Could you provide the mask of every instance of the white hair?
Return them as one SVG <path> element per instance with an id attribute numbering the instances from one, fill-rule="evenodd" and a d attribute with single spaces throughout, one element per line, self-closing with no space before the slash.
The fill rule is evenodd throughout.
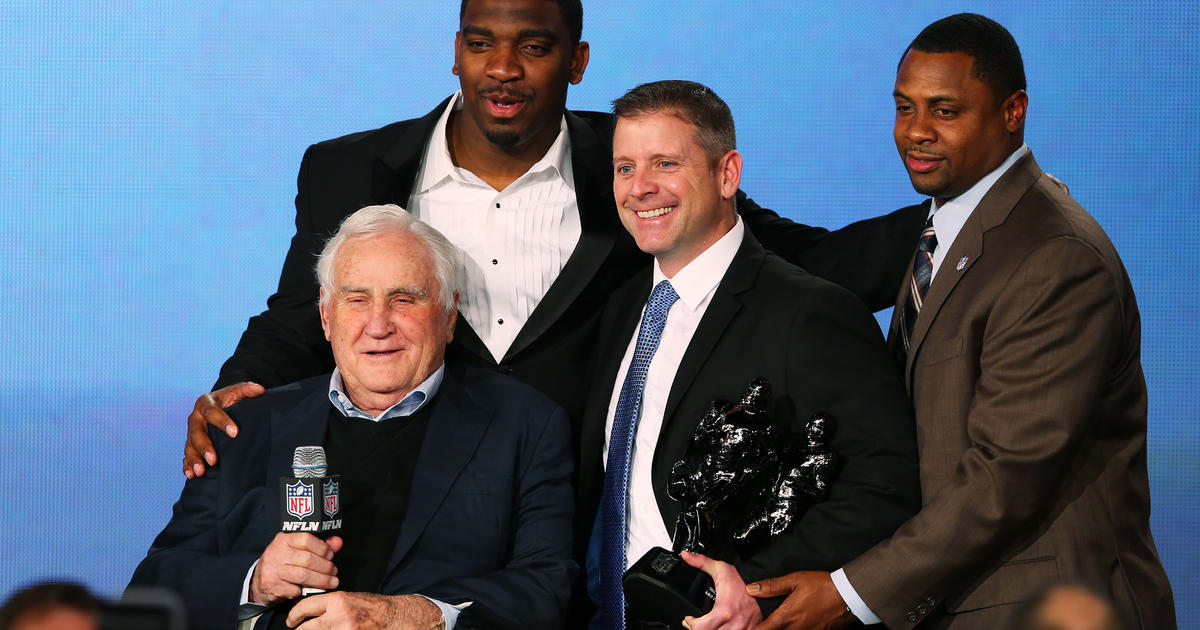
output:
<path id="1" fill-rule="evenodd" d="M 319 256 L 316 265 L 317 280 L 324 291 L 321 301 L 327 305 L 333 290 L 333 266 L 339 250 L 347 240 L 391 233 L 409 233 L 419 238 L 427 246 L 433 262 L 433 272 L 439 287 L 437 298 L 447 313 L 455 308 L 454 295 L 460 291 L 462 272 L 458 249 L 442 234 L 431 226 L 416 219 L 409 212 L 394 204 L 366 206 L 346 217 L 335 234 L 329 239 Z"/>

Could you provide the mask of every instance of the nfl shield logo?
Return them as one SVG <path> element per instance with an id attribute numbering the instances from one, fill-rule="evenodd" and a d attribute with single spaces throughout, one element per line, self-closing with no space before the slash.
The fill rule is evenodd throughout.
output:
<path id="1" fill-rule="evenodd" d="M 672 554 L 660 551 L 659 555 L 654 558 L 651 563 L 651 569 L 662 575 L 669 573 L 676 565 L 680 559 Z"/>
<path id="2" fill-rule="evenodd" d="M 339 482 L 331 480 L 323 484 L 324 504 L 324 512 L 327 517 L 333 517 L 339 512 Z"/>
<path id="3" fill-rule="evenodd" d="M 313 485 L 305 483 L 299 480 L 292 484 L 286 485 L 287 503 L 287 512 L 297 518 L 304 518 L 312 514 L 314 510 L 313 499 Z"/>

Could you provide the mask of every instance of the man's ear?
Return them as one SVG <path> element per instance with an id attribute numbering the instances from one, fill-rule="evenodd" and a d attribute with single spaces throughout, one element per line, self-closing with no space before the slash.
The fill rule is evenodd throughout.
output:
<path id="1" fill-rule="evenodd" d="M 319 293 L 318 307 L 322 326 L 326 340 L 330 341 L 329 322 L 329 308 L 327 304 L 325 288 L 321 287 Z"/>
<path id="2" fill-rule="evenodd" d="M 1011 134 L 1022 131 L 1027 110 L 1028 102 L 1028 96 L 1024 90 L 1019 90 L 1008 97 L 1002 105 L 1002 110 L 1004 114 L 1006 130 Z"/>
<path id="3" fill-rule="evenodd" d="M 461 40 L 461 32 L 456 32 L 455 36 L 454 51 L 454 63 L 452 67 L 452 74 L 459 75 L 459 55 Z"/>
<path id="4" fill-rule="evenodd" d="M 447 315 L 447 334 L 446 343 L 448 344 L 453 340 L 457 317 L 457 306 L 459 302 L 459 293 L 455 291 L 453 298 L 453 303 Z"/>
<path id="5" fill-rule="evenodd" d="M 582 41 L 576 45 L 572 55 L 569 80 L 572 85 L 577 84 L 581 82 L 589 60 L 590 51 L 588 42 Z"/>
<path id="6" fill-rule="evenodd" d="M 742 157 L 738 151 L 732 150 L 721 157 L 717 165 L 717 174 L 720 184 L 720 192 L 722 199 L 732 199 L 739 187 L 743 163 Z"/>

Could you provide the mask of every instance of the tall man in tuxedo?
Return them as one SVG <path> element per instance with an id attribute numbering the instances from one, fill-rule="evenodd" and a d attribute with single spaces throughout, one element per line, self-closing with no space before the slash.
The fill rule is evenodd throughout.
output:
<path id="1" fill-rule="evenodd" d="M 291 628 L 310 618 L 318 628 L 553 628 L 562 626 L 576 564 L 569 558 L 572 499 L 571 431 L 565 412 L 534 388 L 492 371 L 444 362 L 445 348 L 454 333 L 459 270 L 456 250 L 442 235 L 396 206 L 371 206 L 349 216 L 319 258 L 321 324 L 337 361 L 333 372 L 274 389 L 229 408 L 243 432 L 235 441 L 213 431 L 222 450 L 222 460 L 204 476 L 188 480 L 170 521 L 135 572 L 132 583 L 170 586 L 184 599 L 191 629 L 227 628 L 266 610 L 256 627 Z M 279 533 L 279 477 L 287 475 L 295 447 L 320 444 L 327 450 L 330 471 L 340 475 L 342 535 L 323 540 L 308 533 Z M 297 600 L 303 587 L 341 590 Z"/>
<path id="2" fill-rule="evenodd" d="M 768 412 L 782 430 L 796 435 L 815 412 L 829 412 L 838 423 L 831 447 L 842 460 L 827 499 L 811 507 L 795 525 L 766 548 L 749 553 L 724 541 L 711 541 L 713 559 L 687 554 L 686 561 L 714 574 L 717 606 L 706 616 L 686 621 L 693 630 L 748 628 L 761 618 L 760 606 L 745 591 L 743 580 L 776 575 L 787 567 L 835 568 L 890 534 L 919 504 L 913 425 L 900 378 L 871 314 L 849 293 L 764 251 L 734 210 L 743 159 L 736 150 L 733 119 L 726 104 L 706 86 L 686 81 L 664 81 L 637 86 L 614 103 L 613 191 L 620 219 L 640 249 L 654 256 L 654 264 L 640 271 L 612 296 L 600 329 L 614 347 L 598 367 L 594 393 L 584 420 L 577 545 L 593 540 L 589 561 L 589 591 L 601 610 L 592 627 L 623 629 L 627 621 L 619 581 L 624 570 L 653 546 L 669 547 L 679 505 L 666 495 L 672 464 L 680 459 L 702 416 L 715 397 L 734 401 L 754 378 L 767 377 L 774 390 Z"/>
<path id="3" fill-rule="evenodd" d="M 443 232 L 464 251 L 467 273 L 455 338 L 447 351 L 448 361 L 486 367 L 528 382 L 564 406 L 574 421 L 582 415 L 588 383 L 577 375 L 597 350 L 596 318 L 615 286 L 648 261 L 621 228 L 611 198 L 611 116 L 606 113 L 564 110 L 568 86 L 581 81 L 589 61 L 589 46 L 582 38 L 582 8 L 579 0 L 462 0 L 453 66 L 462 89 L 422 117 L 310 146 L 299 169 L 295 230 L 276 293 L 268 301 L 268 311 L 252 318 L 233 355 L 223 366 L 214 391 L 199 398 L 189 420 L 189 440 L 184 459 L 185 474 L 199 474 L 218 457 L 206 435 L 209 422 L 235 436 L 236 427 L 220 408 L 274 386 L 330 370 L 333 361 L 317 320 L 311 262 L 323 242 L 346 214 L 367 204 L 396 203 Z M 788 259 L 849 288 L 875 309 L 889 305 L 899 276 L 859 286 L 858 252 L 881 256 L 890 250 L 895 269 L 901 269 L 909 251 L 882 243 L 826 240 L 824 230 L 795 224 L 759 207 L 739 193 L 738 210 L 754 233 L 771 236 Z"/>
<path id="4" fill-rule="evenodd" d="M 927 221 L 895 308 L 888 342 L 900 360 L 916 415 L 923 509 L 891 537 L 834 573 L 802 572 L 752 585 L 750 591 L 765 596 L 790 595 L 763 628 L 831 628 L 859 619 L 893 628 L 994 628 L 1002 626 L 1016 603 L 1032 596 L 1043 584 L 1059 578 L 1089 583 L 1114 600 L 1125 628 L 1174 629 L 1174 601 L 1150 533 L 1146 453 L 1146 389 L 1140 363 L 1140 321 L 1133 290 L 1117 253 L 1099 225 L 1056 181 L 1041 171 L 1022 138 L 1028 100 L 1020 50 L 1006 28 L 980 15 L 960 14 L 935 22 L 919 34 L 901 58 L 895 85 L 895 142 L 915 189 L 932 200 L 896 212 Z M 867 221 L 855 229 L 886 234 Z"/>

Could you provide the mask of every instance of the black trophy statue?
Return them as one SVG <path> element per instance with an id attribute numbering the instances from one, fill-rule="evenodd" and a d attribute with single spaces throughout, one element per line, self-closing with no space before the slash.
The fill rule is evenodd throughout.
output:
<path id="1" fill-rule="evenodd" d="M 748 555 L 766 546 L 771 538 L 787 530 L 811 504 L 825 497 L 835 469 L 835 457 L 828 444 L 837 425 L 828 414 L 815 414 L 808 422 L 801 440 L 780 432 L 764 409 L 772 391 L 769 382 L 764 378 L 754 379 L 737 404 L 715 399 L 695 430 L 682 459 L 673 465 L 668 495 L 682 505 L 673 536 L 673 552 L 660 548 L 651 549 L 625 573 L 623 584 L 631 619 L 678 629 L 685 616 L 699 617 L 711 609 L 716 595 L 710 576 L 680 560 L 679 550 L 709 554 L 731 543 Z"/>

